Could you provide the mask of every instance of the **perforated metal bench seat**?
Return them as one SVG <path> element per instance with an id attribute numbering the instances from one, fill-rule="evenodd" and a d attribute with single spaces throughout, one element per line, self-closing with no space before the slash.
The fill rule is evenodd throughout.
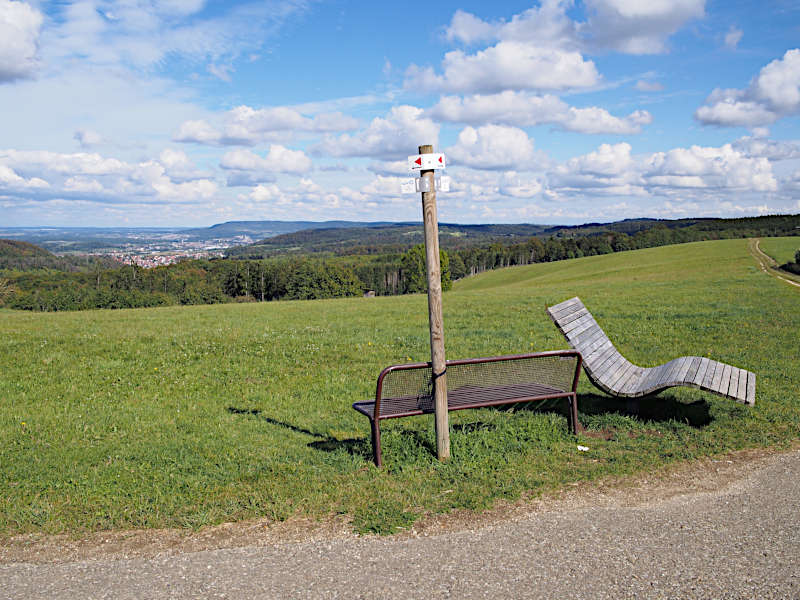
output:
<path id="1" fill-rule="evenodd" d="M 677 358 L 659 366 L 648 368 L 636 366 L 621 355 L 580 300 L 575 297 L 547 309 L 548 313 L 571 346 L 582 354 L 584 371 L 595 386 L 612 396 L 634 398 L 657 393 L 671 387 L 680 386 L 695 387 L 749 405 L 755 404 L 756 375 L 750 371 L 703 357 L 689 356 Z"/>
<path id="2" fill-rule="evenodd" d="M 579 426 L 577 415 L 577 383 L 580 372 L 581 358 L 578 352 L 572 350 L 447 361 L 447 381 L 448 411 L 495 406 L 548 399 L 566 398 L 568 402 L 570 427 L 575 434 Z M 380 420 L 434 413 L 433 379 L 430 362 L 388 366 L 378 377 L 375 400 L 355 402 L 353 408 L 370 419 L 371 425 L 374 461 L 378 467 L 382 464 L 380 436 Z"/>

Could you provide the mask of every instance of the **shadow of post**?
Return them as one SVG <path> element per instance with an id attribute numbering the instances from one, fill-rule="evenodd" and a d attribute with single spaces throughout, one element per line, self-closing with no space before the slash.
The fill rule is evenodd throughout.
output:
<path id="1" fill-rule="evenodd" d="M 246 409 L 229 406 L 226 410 L 231 414 L 256 417 L 263 422 L 301 434 L 311 436 L 319 439 L 308 443 L 307 446 L 314 449 L 331 453 L 340 451 L 344 451 L 351 455 L 363 457 L 367 461 L 372 461 L 372 451 L 369 438 L 356 438 L 341 440 L 288 423 L 263 415 L 262 409 Z"/>

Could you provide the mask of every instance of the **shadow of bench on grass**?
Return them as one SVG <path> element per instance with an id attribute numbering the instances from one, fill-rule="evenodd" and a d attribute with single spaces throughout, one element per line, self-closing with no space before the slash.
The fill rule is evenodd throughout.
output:
<path id="1" fill-rule="evenodd" d="M 640 398 L 634 407 L 627 400 L 593 393 L 578 394 L 579 413 L 585 415 L 618 414 L 635 418 L 642 421 L 666 422 L 676 420 L 696 428 L 703 428 L 712 422 L 709 403 L 703 398 L 690 403 L 682 402 L 669 393 L 662 393 L 656 397 L 652 396 Z M 341 440 L 266 416 L 261 409 L 229 407 L 225 410 L 231 414 L 256 417 L 266 423 L 315 438 L 318 438 L 306 445 L 316 450 L 328 452 L 344 451 L 351 455 L 360 457 L 369 462 L 372 458 L 371 442 L 369 436 Z M 482 410 L 493 410 L 506 412 L 527 411 L 538 413 L 555 413 L 567 418 L 568 413 L 562 402 L 545 400 L 531 403 L 486 408 Z M 479 420 L 452 424 L 452 431 L 466 434 L 479 430 L 496 428 L 495 424 Z M 404 433 L 415 438 L 418 444 L 436 455 L 435 444 L 412 428 Z"/>
<path id="2" fill-rule="evenodd" d="M 688 403 L 680 401 L 673 395 L 668 392 L 663 392 L 657 396 L 645 396 L 634 401 L 593 393 L 579 394 L 578 399 L 579 410 L 581 414 L 590 415 L 599 415 L 612 413 L 635 418 L 641 421 L 667 422 L 674 420 L 687 424 L 692 427 L 701 428 L 710 424 L 713 419 L 710 412 L 710 406 L 706 399 L 699 399 Z"/>

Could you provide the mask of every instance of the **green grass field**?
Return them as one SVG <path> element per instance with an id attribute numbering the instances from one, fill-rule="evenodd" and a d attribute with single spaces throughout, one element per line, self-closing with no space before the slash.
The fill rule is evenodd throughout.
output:
<path id="1" fill-rule="evenodd" d="M 794 260 L 795 254 L 800 248 L 800 237 L 778 237 L 774 238 L 762 238 L 760 241 L 760 249 L 771 257 L 780 265 Z"/>
<path id="2" fill-rule="evenodd" d="M 434 458 L 433 417 L 399 419 L 384 424 L 384 470 L 371 467 L 368 420 L 351 409 L 351 402 L 372 396 L 378 371 L 388 364 L 428 359 L 427 308 L 425 295 L 49 314 L 0 311 L 0 537 L 28 532 L 73 533 L 113 528 L 191 527 L 259 517 L 279 519 L 349 514 L 357 531 L 393 532 L 426 514 L 488 507 L 498 499 L 514 499 L 582 481 L 655 469 L 669 463 L 746 447 L 791 445 L 800 431 L 800 370 L 797 365 L 800 324 L 800 291 L 758 271 L 744 240 L 687 244 L 495 271 L 459 282 L 444 297 L 446 348 L 450 359 L 567 347 L 545 312 L 545 306 L 579 294 L 623 354 L 640 365 L 655 365 L 679 355 L 705 355 L 758 373 L 757 403 L 753 409 L 692 389 L 675 389 L 643 402 L 638 418 L 624 414 L 624 402 L 606 398 L 581 378 L 580 419 L 591 430 L 611 430 L 611 440 L 569 436 L 564 406 L 554 402 L 531 409 L 463 411 L 451 414 L 452 461 L 443 465 Z M 589 452 L 577 452 L 577 443 L 591 447 Z"/>

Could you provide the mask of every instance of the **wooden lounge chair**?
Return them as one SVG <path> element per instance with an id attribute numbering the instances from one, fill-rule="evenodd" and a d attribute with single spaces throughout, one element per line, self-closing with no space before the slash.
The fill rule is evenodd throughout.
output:
<path id="1" fill-rule="evenodd" d="M 756 376 L 752 372 L 706 358 L 690 356 L 677 358 L 653 368 L 645 368 L 634 365 L 622 356 L 579 299 L 575 297 L 546 309 L 554 322 L 573 348 L 581 353 L 585 372 L 594 385 L 610 395 L 619 397 L 634 398 L 657 393 L 670 387 L 679 386 L 694 387 L 723 396 L 748 405 L 754 405 Z"/>

